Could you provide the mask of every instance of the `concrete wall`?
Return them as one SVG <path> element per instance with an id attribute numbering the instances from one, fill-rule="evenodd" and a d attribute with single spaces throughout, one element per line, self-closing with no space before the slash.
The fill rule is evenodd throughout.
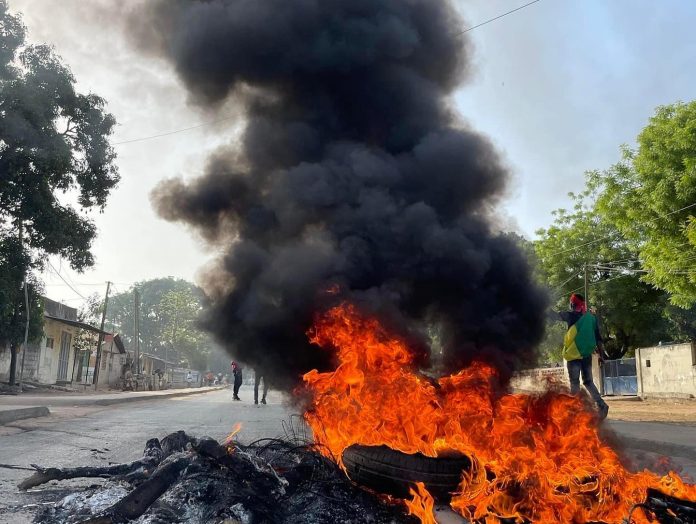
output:
<path id="1" fill-rule="evenodd" d="M 569 384 L 565 367 L 555 367 L 551 368 L 538 368 L 521 371 L 515 374 L 511 381 L 511 387 L 515 390 L 533 392 L 541 392 L 553 387 L 564 386 L 568 388 Z"/>
<path id="2" fill-rule="evenodd" d="M 551 388 L 569 388 L 570 385 L 565 361 L 562 366 L 547 368 L 536 368 L 515 373 L 511 381 L 511 387 L 513 390 L 533 392 L 541 392 L 546 391 Z M 598 388 L 602 393 L 602 378 L 597 355 L 593 355 L 593 381 Z"/>
<path id="3" fill-rule="evenodd" d="M 123 366 L 125 363 L 126 355 L 119 352 L 112 338 L 102 344 L 102 353 L 100 359 L 100 367 L 97 389 L 106 389 L 104 388 L 119 389 L 121 386 L 121 381 Z"/>
<path id="4" fill-rule="evenodd" d="M 636 350 L 636 360 L 638 391 L 639 396 L 651 397 L 669 396 L 678 397 L 696 397 L 696 346 L 692 343 L 688 343 L 640 348 Z"/>
<path id="5" fill-rule="evenodd" d="M 11 355 L 9 345 L 5 346 L 0 345 L 0 381 L 7 382 L 9 381 L 9 372 L 11 360 Z"/>
<path id="6" fill-rule="evenodd" d="M 66 382 L 72 381 L 75 354 L 74 347 L 75 338 L 78 334 L 78 328 L 47 318 L 45 318 L 44 325 L 44 336 L 41 340 L 38 373 L 38 381 L 45 384 L 55 384 L 58 380 L 59 360 L 61 348 L 61 340 L 63 332 L 69 334 L 71 338 L 68 357 Z M 52 347 L 47 346 L 49 339 L 53 339 Z"/>
<path id="7" fill-rule="evenodd" d="M 61 338 L 63 331 L 71 336 L 68 358 L 66 382 L 71 382 L 74 360 L 74 338 L 77 334 L 77 328 L 65 324 L 49 318 L 44 318 L 44 335 L 38 343 L 30 343 L 25 357 L 24 368 L 24 380 L 29 380 L 47 384 L 53 384 L 57 382 L 61 344 Z M 9 380 L 9 371 L 11 355 L 9 347 L 0 349 L 0 380 L 5 381 Z M 22 352 L 18 353 L 17 368 L 18 378 L 22 359 Z M 53 347 L 47 347 L 49 339 L 53 339 Z"/>

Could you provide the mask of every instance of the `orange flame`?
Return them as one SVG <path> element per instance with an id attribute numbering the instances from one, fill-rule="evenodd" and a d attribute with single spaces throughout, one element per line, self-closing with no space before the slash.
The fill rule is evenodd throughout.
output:
<path id="1" fill-rule="evenodd" d="M 432 496 L 425 487 L 424 483 L 420 482 L 416 482 L 416 490 L 409 488 L 409 492 L 414 498 L 410 501 L 406 500 L 404 502 L 408 510 L 408 515 L 413 515 L 419 518 L 423 524 L 437 524 L 434 514 L 434 500 Z"/>
<path id="2" fill-rule="evenodd" d="M 419 452 L 431 457 L 448 450 L 466 454 L 472 462 L 451 502 L 452 508 L 467 519 L 495 522 L 506 517 L 516 522 L 622 522 L 633 504 L 644 501 L 649 486 L 683 499 L 696 500 L 696 486 L 688 485 L 674 471 L 662 477 L 648 471 L 632 474 L 622 465 L 616 452 L 599 438 L 594 415 L 586 409 L 580 399 L 567 394 L 550 392 L 537 396 L 499 392 L 497 371 L 488 364 L 476 363 L 454 375 L 441 378 L 435 383 L 412 370 L 414 357 L 404 341 L 386 331 L 376 319 L 362 316 L 353 305 L 342 304 L 318 318 L 309 334 L 311 341 L 321 346 L 335 348 L 339 366 L 332 372 L 309 371 L 303 378 L 314 399 L 305 417 L 320 448 L 340 464 L 343 450 L 354 444 L 370 446 L 385 445 L 408 454 Z M 636 515 L 636 522 L 648 522 L 647 517 Z"/>
<path id="3" fill-rule="evenodd" d="M 232 431 L 228 434 L 224 441 L 224 445 L 229 445 L 234 439 L 234 438 L 239 432 L 242 428 L 242 423 L 238 422 L 237 421 L 233 427 Z"/>

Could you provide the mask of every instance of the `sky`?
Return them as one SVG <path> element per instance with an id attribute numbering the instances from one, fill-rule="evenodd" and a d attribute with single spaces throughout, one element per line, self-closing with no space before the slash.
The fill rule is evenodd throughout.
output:
<path id="1" fill-rule="evenodd" d="M 532 5 L 467 33 L 474 45 L 473 68 L 469 81 L 456 92 L 454 102 L 467 124 L 490 137 L 511 170 L 509 188 L 500 210 L 501 224 L 530 238 L 552 221 L 551 211 L 570 204 L 567 192 L 582 190 L 585 170 L 606 168 L 619 159 L 621 144 L 631 145 L 658 105 L 691 100 L 696 90 L 696 39 L 693 35 L 696 3 L 691 0 L 541 0 Z M 196 280 L 201 270 L 216 254 L 184 227 L 160 219 L 150 206 L 149 194 L 159 181 L 174 176 L 192 178 L 201 173 L 204 158 L 235 131 L 239 122 L 233 113 L 205 113 L 187 103 L 187 95 L 167 64 L 142 55 L 129 43 L 120 13 L 143 0 L 9 0 L 11 11 L 22 13 L 31 42 L 52 44 L 77 77 L 78 90 L 102 95 L 119 123 L 113 136 L 121 179 L 103 212 L 91 215 L 100 230 L 94 245 L 96 266 L 80 275 L 57 257 L 51 257 L 44 278 L 46 296 L 78 308 L 91 293 L 104 293 L 107 280 L 114 282 L 112 292 L 126 291 L 136 281 L 166 276 Z M 463 30 L 524 4 L 529 0 L 452 0 L 465 18 Z M 193 127 L 195 128 L 147 140 L 123 142 Z"/>

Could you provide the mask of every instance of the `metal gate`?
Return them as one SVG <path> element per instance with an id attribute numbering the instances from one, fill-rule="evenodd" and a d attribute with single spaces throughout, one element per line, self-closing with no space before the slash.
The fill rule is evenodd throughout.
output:
<path id="1" fill-rule="evenodd" d="M 636 358 L 629 358 L 629 359 L 609 360 L 605 361 L 602 369 L 604 385 L 604 395 L 637 395 Z"/>
<path id="2" fill-rule="evenodd" d="M 57 379 L 59 381 L 67 381 L 68 365 L 69 360 L 69 356 L 72 334 L 65 332 L 61 332 L 61 344 L 60 348 L 58 368 Z"/>

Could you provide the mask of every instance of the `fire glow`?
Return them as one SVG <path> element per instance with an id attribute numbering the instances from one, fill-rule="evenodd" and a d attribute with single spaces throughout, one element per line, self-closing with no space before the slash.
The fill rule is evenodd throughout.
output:
<path id="1" fill-rule="evenodd" d="M 433 457 L 446 452 L 461 452 L 471 459 L 472 469 L 463 473 L 458 492 L 452 498 L 451 507 L 468 520 L 489 522 L 510 519 L 515 522 L 622 522 L 634 504 L 642 502 L 651 487 L 678 498 L 696 500 L 696 486 L 686 484 L 674 471 L 662 477 L 648 471 L 631 473 L 622 464 L 616 452 L 601 440 L 597 430 L 595 417 L 578 398 L 563 393 L 551 392 L 537 396 L 499 392 L 497 371 L 488 364 L 479 363 L 433 382 L 413 371 L 414 357 L 404 341 L 386 331 L 376 319 L 364 316 L 351 304 L 342 304 L 319 316 L 309 334 L 312 343 L 336 351 L 338 365 L 335 371 L 323 373 L 313 370 L 304 375 L 305 384 L 313 396 L 312 404 L 305 416 L 320 450 L 341 464 L 342 451 L 354 444 L 369 446 L 385 445 L 408 454 L 419 453 Z M 432 500 L 424 486 L 418 485 L 407 507 L 425 522 L 432 522 Z M 635 522 L 651 522 L 639 510 L 634 515 Z"/>

